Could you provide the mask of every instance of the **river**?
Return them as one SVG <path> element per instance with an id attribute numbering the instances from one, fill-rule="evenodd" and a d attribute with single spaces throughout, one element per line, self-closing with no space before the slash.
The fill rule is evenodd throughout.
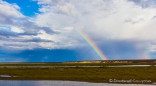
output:
<path id="1" fill-rule="evenodd" d="M 0 80 L 0 86 L 155 86 L 153 85 L 138 84 L 115 84 L 101 83 L 94 83 L 84 82 L 70 81 L 60 81 L 48 80 L 50 81 L 46 80 L 41 80 L 43 81 L 39 80 L 41 81 L 37 80 L 39 81 L 29 80 Z"/>

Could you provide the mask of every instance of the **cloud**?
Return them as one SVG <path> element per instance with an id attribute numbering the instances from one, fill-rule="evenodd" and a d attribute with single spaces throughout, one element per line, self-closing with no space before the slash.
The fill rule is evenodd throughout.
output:
<path id="1" fill-rule="evenodd" d="M 101 48 L 103 52 L 106 56 L 107 57 L 110 59 L 149 59 L 150 57 L 151 56 L 146 53 L 151 52 L 148 49 L 150 45 L 149 41 L 132 40 L 106 40 L 100 43 L 102 44 L 99 44 L 100 50 Z"/>
<path id="2" fill-rule="evenodd" d="M 44 30 L 45 32 L 49 34 L 53 34 L 54 32 L 49 27 L 45 27 L 37 25 L 33 22 L 33 18 L 27 17 L 23 15 L 20 11 L 20 7 L 18 5 L 14 4 L 10 4 L 4 1 L 0 1 L 0 8 L 4 8 L 2 9 L 0 9 L 0 26 L 5 26 L 9 27 L 14 30 L 15 33 L 17 29 L 17 27 L 19 31 L 20 30 L 26 32 L 26 33 L 31 32 L 39 32 L 40 30 Z M 16 30 L 15 29 L 16 27 Z"/>
<path id="3" fill-rule="evenodd" d="M 14 4 L 10 4 L 4 1 L 0 1 L 0 8 L 4 8 L 2 9 L 0 9 L 0 24 L 12 24 L 13 22 L 13 18 L 21 18 L 25 16 L 21 13 L 20 12 L 20 7 L 18 5 Z"/>
<path id="4" fill-rule="evenodd" d="M 141 6 L 143 8 L 152 7 L 156 7 L 156 1 L 154 0 L 128 0 L 134 2 L 135 4 Z"/>
<path id="5" fill-rule="evenodd" d="M 81 35 L 77 33 L 75 29 L 80 29 L 85 34 L 89 37 L 99 46 L 106 43 L 108 45 L 110 44 L 115 45 L 114 48 L 118 46 L 113 43 L 117 43 L 118 45 L 126 43 L 131 41 L 134 43 L 128 43 L 128 45 L 123 48 L 120 45 L 119 47 L 124 50 L 129 48 L 126 47 L 129 45 L 134 48 L 129 50 L 133 51 L 137 51 L 136 47 L 145 44 L 147 48 L 140 49 L 141 53 L 137 53 L 137 55 L 141 54 L 145 50 L 150 51 L 154 49 L 154 45 L 150 44 L 152 42 L 156 39 L 155 31 L 156 32 L 155 26 L 156 28 L 155 21 L 156 23 L 155 16 L 156 12 L 155 3 L 150 0 L 137 0 L 139 1 L 131 0 L 85 0 L 81 1 L 77 0 L 35 0 L 40 6 L 39 11 L 41 12 L 30 18 L 25 16 L 20 12 L 20 8 L 15 4 L 10 4 L 4 1 L 1 1 L 1 5 L 6 9 L 12 9 L 9 14 L 9 11 L 4 13 L 0 10 L 0 26 L 10 27 L 10 31 L 2 29 L 0 30 L 1 38 L 5 39 L 5 36 L 10 38 L 7 40 L 16 40 L 16 42 L 12 42 L 12 44 L 5 40 L 0 39 L 1 43 L 0 42 L 1 47 L 3 45 L 17 49 L 21 48 L 22 49 L 33 49 L 39 47 L 39 48 L 54 49 L 62 49 L 66 48 L 68 49 L 81 47 L 88 46 L 87 42 L 85 40 Z M 116 53 L 121 50 L 117 47 Z M 136 52 L 130 52 L 131 54 Z M 138 42 L 134 41 L 138 40 Z M 121 40 L 123 41 L 116 41 Z"/>
<path id="6" fill-rule="evenodd" d="M 39 10 L 43 13 L 37 15 L 36 20 L 37 24 L 45 26 L 49 26 L 54 30 L 60 30 L 61 28 L 68 27 L 73 27 L 74 23 L 75 24 L 84 28 L 79 28 L 91 37 L 96 37 L 100 39 L 103 38 L 125 39 L 134 38 L 143 39 L 146 35 L 147 30 L 146 27 L 148 27 L 152 28 L 154 27 L 148 26 L 155 20 L 150 20 L 155 14 L 156 13 L 155 8 L 149 8 L 143 9 L 139 6 L 136 5 L 130 1 L 123 0 L 115 1 L 109 1 L 105 0 L 101 1 L 100 0 L 94 1 L 74 1 L 69 0 L 67 1 L 64 0 L 60 1 L 50 0 L 52 1 L 46 0 L 39 0 L 38 3 L 42 6 Z M 137 34 L 139 33 L 141 32 L 145 33 L 141 35 Z M 154 33 L 153 35 L 148 38 L 153 38 Z M 60 9 L 63 7 L 65 9 Z M 64 10 L 67 9 L 69 10 Z M 48 20 L 51 19 L 53 20 Z M 129 22 L 131 23 L 126 23 Z"/>
<path id="7" fill-rule="evenodd" d="M 54 41 L 48 40 L 47 40 L 39 38 L 31 38 L 33 39 L 24 40 L 20 40 L 20 42 L 52 42 Z"/>
<path id="8" fill-rule="evenodd" d="M 38 33 L 30 32 L 19 33 L 10 31 L 2 30 L 0 30 L 0 35 L 2 36 L 9 37 L 13 36 L 12 37 L 25 36 L 26 35 L 30 36 L 34 36 L 38 35 Z"/>
<path id="9" fill-rule="evenodd" d="M 44 48 L 48 49 L 49 47 L 50 44 L 52 46 L 53 43 L 54 45 L 54 42 L 50 40 L 43 39 L 36 37 L 31 38 L 33 37 L 22 37 L 24 38 L 20 37 L 11 37 L 7 38 L 2 36 L 0 36 L 1 40 L 0 41 L 1 42 L 0 45 L 0 49 L 6 50 L 10 49 L 8 50 L 18 50 L 33 49 L 40 48 Z"/>
<path id="10" fill-rule="evenodd" d="M 140 22 L 144 20 L 141 18 L 134 18 L 132 19 L 128 19 L 124 21 L 127 22 L 128 24 L 128 22 L 132 24 L 135 24 Z"/>
<path id="11" fill-rule="evenodd" d="M 26 17 L 27 18 L 22 18 L 15 20 L 14 24 L 15 22 L 15 26 L 16 24 L 18 28 L 19 27 L 26 32 L 39 32 L 40 30 L 44 30 L 44 31 L 49 34 L 53 34 L 56 32 L 52 32 L 54 31 L 48 27 L 40 26 L 35 24 L 33 19 L 28 18 Z"/>
<path id="12" fill-rule="evenodd" d="M 9 49 L 11 48 L 16 50 L 20 49 L 31 49 L 39 47 L 41 47 L 48 48 L 43 46 L 46 42 L 47 45 L 48 43 L 51 44 L 52 40 L 43 39 L 39 37 L 35 37 L 42 34 L 39 32 L 42 31 L 46 33 L 47 34 L 54 35 L 52 34 L 57 34 L 59 33 L 55 32 L 49 27 L 38 25 L 35 23 L 33 18 L 29 17 L 28 17 L 24 15 L 20 12 L 20 7 L 16 4 L 11 4 L 4 1 L 0 1 L 0 8 L 4 8 L 2 9 L 0 9 L 0 42 L 0 46 L 2 46 L 1 48 L 5 49 Z M 30 47 L 27 47 L 28 46 Z"/>
<path id="13" fill-rule="evenodd" d="M 51 0 L 52 1 L 46 0 L 38 0 L 39 5 L 41 5 L 40 11 L 43 13 L 36 16 L 36 20 L 37 24 L 50 27 L 54 30 L 60 30 L 61 28 L 68 27 L 72 27 L 76 24 L 81 27 L 82 31 L 86 32 L 90 37 L 96 37 L 100 39 L 102 38 L 127 39 L 136 38 L 144 40 L 145 39 L 147 35 L 145 33 L 149 32 L 150 33 L 149 31 L 153 31 L 151 29 L 155 27 L 154 23 L 155 21 L 156 20 L 151 20 L 155 14 L 156 12 L 154 7 L 152 7 L 141 9 L 143 8 L 130 1 L 124 0 L 120 0 L 116 1 L 110 0 L 109 1 L 105 0 L 101 1 L 102 0 L 91 1 L 85 0 L 87 1 L 81 1 L 73 0 L 75 1 L 70 0 L 66 1 L 66 0 L 59 1 Z M 146 39 L 150 39 L 148 38 L 154 39 L 154 34 L 151 35 L 151 36 Z M 139 34 L 137 33 L 143 32 L 145 34 Z M 150 29 L 151 30 L 145 28 L 150 27 Z M 48 20 L 51 19 L 53 20 Z"/>
<path id="14" fill-rule="evenodd" d="M 156 12 L 155 3 L 153 0 L 136 0 L 138 1 L 132 0 L 87 0 L 83 1 L 75 0 L 59 0 L 61 1 L 55 0 L 37 0 L 38 4 L 41 6 L 38 10 L 42 13 L 41 14 L 37 14 L 34 20 L 37 25 L 45 26 L 49 27 L 54 31 L 59 32 L 59 34 L 54 34 L 53 36 L 49 36 L 49 35 L 41 31 L 42 35 L 37 36 L 44 39 L 52 39 L 57 47 L 57 48 L 61 48 L 66 46 L 66 48 L 73 47 L 79 47 L 79 44 L 86 44 L 80 46 L 86 46 L 87 44 L 84 40 L 75 30 L 75 28 L 82 30 L 83 33 L 87 35 L 98 45 L 103 44 L 108 41 L 112 43 L 107 43 L 107 45 L 116 43 L 119 45 L 121 43 L 127 43 L 127 39 L 129 43 L 131 41 L 135 44 L 128 44 L 125 48 L 129 45 L 135 48 L 131 49 L 130 50 L 130 54 L 134 54 L 139 56 L 137 57 L 141 57 L 141 54 L 145 55 L 143 51 L 147 51 L 150 52 L 152 48 L 150 48 L 154 45 L 149 44 L 156 39 L 155 30 L 156 25 L 155 24 L 156 20 L 154 19 L 155 17 Z M 120 45 L 117 50 L 115 51 L 117 54 L 120 48 L 124 50 Z M 146 48 L 137 49 L 138 46 L 144 47 L 145 46 Z M 137 51 L 137 50 L 141 52 L 136 53 L 132 51 L 134 51 L 138 52 Z M 118 42 L 115 40 L 121 40 L 123 41 Z M 69 30 L 65 28 L 67 28 L 72 28 Z M 75 27 L 75 25 L 77 26 L 79 27 Z M 138 40 L 138 42 L 134 41 Z"/>

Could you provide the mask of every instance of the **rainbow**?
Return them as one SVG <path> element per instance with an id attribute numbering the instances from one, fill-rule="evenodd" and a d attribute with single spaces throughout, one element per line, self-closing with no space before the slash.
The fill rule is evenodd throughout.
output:
<path id="1" fill-rule="evenodd" d="M 97 54 L 100 58 L 102 60 L 107 60 L 106 56 L 105 56 L 95 43 L 94 43 L 92 39 L 87 36 L 87 34 L 83 33 L 80 29 L 74 28 L 76 31 L 76 33 L 77 31 L 79 35 L 80 34 L 92 48 Z"/>

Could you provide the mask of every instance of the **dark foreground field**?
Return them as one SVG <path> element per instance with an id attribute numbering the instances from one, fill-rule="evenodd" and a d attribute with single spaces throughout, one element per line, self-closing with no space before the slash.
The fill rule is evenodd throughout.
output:
<path id="1" fill-rule="evenodd" d="M 156 68 L 153 63 L 152 65 L 148 67 L 106 67 L 104 66 L 115 65 L 124 65 L 122 64 L 117 64 L 95 63 L 94 64 L 90 63 L 86 64 L 74 63 L 68 63 L 64 64 L 60 63 L 54 64 L 46 63 L 48 64 L 41 64 L 37 63 L 39 64 L 0 64 L 0 66 L 4 66 L 3 68 L 0 68 L 0 75 L 9 75 L 12 77 L 0 77 L 1 80 L 61 80 L 80 81 L 95 82 L 110 83 L 114 83 L 109 81 L 111 80 L 109 79 L 116 80 L 128 80 L 133 79 L 131 80 L 136 80 L 138 81 L 128 82 L 121 82 L 122 83 L 128 84 L 129 83 L 142 83 L 141 80 L 150 80 L 151 82 L 144 81 L 143 84 L 149 84 L 155 82 L 156 82 Z M 104 67 L 94 68 L 89 68 L 77 67 L 71 68 L 73 67 L 63 68 L 64 67 L 56 68 L 10 68 L 4 67 L 7 66 L 74 66 L 72 65 L 79 66 L 85 66 L 83 65 L 92 66 L 99 65 Z M 116 82 L 116 83 L 120 83 L 120 82 Z M 130 64 L 125 64 L 128 65 Z M 131 63 L 130 65 L 132 65 Z M 139 81 L 140 79 L 140 82 Z"/>

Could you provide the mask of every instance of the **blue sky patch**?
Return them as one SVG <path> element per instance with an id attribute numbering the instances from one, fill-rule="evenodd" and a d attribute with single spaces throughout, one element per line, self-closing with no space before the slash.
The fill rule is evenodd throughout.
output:
<path id="1" fill-rule="evenodd" d="M 20 8 L 21 13 L 25 15 L 26 16 L 33 16 L 36 14 L 34 13 L 39 13 L 38 9 L 39 7 L 39 6 L 36 1 L 28 0 L 3 0 L 5 1 L 12 4 L 17 4 Z"/>

